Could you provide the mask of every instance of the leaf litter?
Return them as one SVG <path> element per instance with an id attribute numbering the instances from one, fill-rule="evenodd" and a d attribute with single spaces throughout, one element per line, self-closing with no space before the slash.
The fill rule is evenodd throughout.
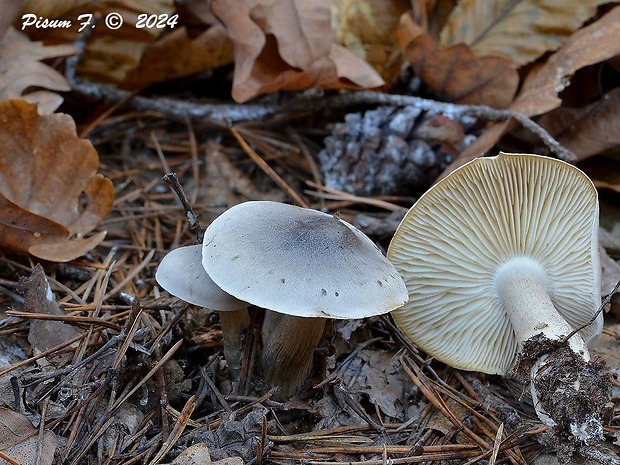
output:
<path id="1" fill-rule="evenodd" d="M 256 198 L 290 199 L 292 193 L 311 206 L 329 210 L 352 222 L 364 216 L 384 225 L 389 211 L 398 214 L 423 188 L 404 194 L 399 190 L 374 198 L 323 187 L 316 161 L 308 152 L 318 153 L 321 139 L 329 132 L 310 127 L 303 110 L 269 121 L 235 124 L 236 135 L 209 121 L 172 118 L 165 112 L 133 112 L 126 107 L 89 122 L 87 132 L 101 159 L 99 171 L 115 184 L 114 210 L 97 216 L 92 231 L 108 231 L 97 246 L 63 264 L 48 262 L 35 266 L 32 258 L 8 253 L 0 258 L 3 294 L 2 343 L 10 337 L 30 339 L 34 352 L 15 350 L 0 369 L 0 420 L 24 435 L 15 439 L 38 451 L 55 451 L 54 463 L 225 463 L 231 456 L 250 464 L 291 463 L 323 464 L 349 462 L 364 464 L 435 462 L 478 463 L 531 463 L 542 450 L 537 438 L 544 431 L 522 386 L 513 380 L 456 371 L 426 358 L 407 342 L 387 318 L 377 318 L 328 331 L 325 344 L 317 350 L 315 373 L 307 389 L 292 399 L 277 403 L 251 367 L 259 347 L 260 312 L 255 310 L 243 354 L 242 383 L 231 379 L 221 356 L 221 334 L 216 313 L 184 304 L 160 289 L 153 278 L 158 263 L 169 249 L 195 241 L 177 199 L 160 180 L 162 174 L 177 172 L 202 223 L 207 224 L 229 205 Z M 424 131 L 456 156 L 453 142 L 473 133 L 470 123 L 432 112 L 426 115 Z M 616 370 L 618 330 L 611 325 L 596 343 L 612 370 Z M 618 442 L 617 381 L 614 386 L 615 416 L 605 434 L 611 442 Z M 618 274 L 617 266 L 606 261 L 606 287 Z M 343 132 L 359 131 L 361 118 L 351 118 Z M 437 14 L 447 20 L 446 3 L 439 1 Z M 391 231 L 383 229 L 376 241 L 383 246 Z M 65 236 L 75 217 L 54 232 Z M 428 36 L 437 43 L 436 25 L 429 23 Z M 373 178 L 366 173 L 357 179 L 362 186 Z M 272 86 L 271 75 L 258 86 Z M 547 87 L 551 74 L 538 78 Z M 256 157 L 263 160 L 273 171 L 259 165 Z M 11 445 L 2 444 L 0 451 L 7 454 Z M 27 219 L 29 215 L 18 210 L 17 217 Z M 58 443 L 50 446 L 50 434 Z"/>

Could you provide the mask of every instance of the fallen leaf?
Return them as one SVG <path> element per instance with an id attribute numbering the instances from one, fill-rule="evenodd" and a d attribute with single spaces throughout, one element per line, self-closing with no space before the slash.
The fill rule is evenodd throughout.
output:
<path id="1" fill-rule="evenodd" d="M 539 115 L 558 108 L 563 102 L 558 96 L 570 83 L 570 78 L 574 72 L 584 67 L 601 62 L 620 54 L 620 6 L 617 6 L 595 22 L 575 32 L 567 42 L 542 65 L 534 69 L 528 76 L 520 93 L 508 109 L 521 113 L 529 117 Z M 444 177 L 458 167 L 487 152 L 514 123 L 508 122 L 493 124 L 452 162 L 442 174 L 438 180 Z"/>
<path id="2" fill-rule="evenodd" d="M 233 47 L 225 29 L 221 24 L 216 24 L 194 38 L 189 37 L 186 28 L 182 27 L 171 32 L 152 44 L 144 53 L 138 66 L 129 72 L 121 87 L 135 88 L 182 77 L 218 68 L 233 62 Z"/>
<path id="3" fill-rule="evenodd" d="M 585 107 L 579 108 L 567 108 L 561 107 L 545 115 L 539 123 L 549 131 L 556 139 L 561 144 L 576 156 L 577 161 L 611 150 L 616 149 L 620 146 L 620 89 L 615 89 L 607 94 L 601 99 Z"/>
<path id="4" fill-rule="evenodd" d="M 449 46 L 461 43 L 467 44 L 473 53 L 479 56 L 495 56 L 507 58 L 518 66 L 532 62 L 548 51 L 557 49 L 587 20 L 595 14 L 599 5 L 607 2 L 607 0 L 585 0 L 577 2 L 567 2 L 563 0 L 523 0 L 515 2 L 514 0 L 463 0 L 458 2 L 441 32 L 440 38 L 442 46 Z"/>
<path id="5" fill-rule="evenodd" d="M 73 46 L 69 45 L 45 46 L 39 42 L 33 42 L 26 36 L 10 26 L 0 44 L 0 101 L 15 98 L 22 98 L 32 103 L 37 103 L 40 114 L 51 114 L 62 104 L 63 98 L 55 92 L 43 91 L 32 92 L 33 88 L 42 88 L 57 91 L 69 91 L 70 87 L 63 76 L 54 69 L 40 61 L 47 58 L 70 55 L 74 53 Z"/>
<path id="6" fill-rule="evenodd" d="M 262 94 L 271 93 L 280 90 L 297 91 L 313 88 L 347 89 L 364 88 L 377 88 L 385 83 L 371 66 L 343 47 L 333 42 L 331 29 L 329 4 L 325 2 L 307 2 L 300 0 L 247 0 L 237 2 L 234 9 L 227 0 L 212 0 L 212 12 L 223 22 L 234 45 L 235 66 L 232 95 L 237 102 L 244 102 Z"/>
<path id="7" fill-rule="evenodd" d="M 339 43 L 372 66 L 386 82 L 392 82 L 400 76 L 402 59 L 397 38 L 394 32 L 398 24 L 400 16 L 411 7 L 410 0 L 331 0 L 331 24 Z"/>
<path id="8" fill-rule="evenodd" d="M 104 238 L 104 232 L 85 238 L 111 210 L 114 194 L 113 186 L 110 180 L 97 173 L 99 161 L 97 153 L 88 140 L 77 138 L 75 124 L 69 115 L 60 114 L 39 116 L 34 106 L 22 100 L 0 101 L 0 193 L 16 206 L 29 212 L 15 227 L 11 223 L 3 225 L 10 235 L 0 237 L 0 244 L 19 252 L 28 252 L 40 258 L 58 261 L 67 261 L 78 257 L 92 248 Z M 67 232 L 61 241 L 41 241 L 34 244 L 28 243 L 22 248 L 14 237 L 24 233 L 19 227 L 34 231 L 35 235 L 60 234 L 64 227 Z M 37 224 L 33 215 L 43 217 L 43 221 Z M 19 218 L 19 209 L 13 213 Z M 52 222 L 61 225 L 52 227 Z"/>
<path id="9" fill-rule="evenodd" d="M 473 54 L 465 44 L 459 44 L 446 48 L 441 47 L 415 22 L 410 14 L 404 14 L 399 25 L 399 36 L 404 55 L 411 65 L 416 75 L 442 100 L 462 104 L 476 104 L 487 105 L 497 108 L 503 108 L 511 103 L 517 88 L 519 80 L 518 74 L 507 59 L 499 57 L 479 57 Z"/>
<path id="10" fill-rule="evenodd" d="M 46 430 L 40 436 L 38 429 L 33 426 L 26 416 L 3 407 L 0 407 L 0 451 L 17 463 L 24 465 L 51 465 L 54 460 L 54 455 L 57 444 L 57 439 L 53 432 Z M 4 460 L 0 459 L 0 464 L 9 463 Z M 41 452 L 40 460 L 37 459 L 39 449 Z"/>
<path id="11" fill-rule="evenodd" d="M 55 222 L 20 207 L 9 200 L 0 192 L 0 243 L 5 247 L 15 250 L 26 251 L 31 247 L 40 244 L 48 244 L 61 241 L 70 234 L 65 227 Z"/>
<path id="12" fill-rule="evenodd" d="M 555 53 L 525 81 L 523 89 L 510 107 L 512 110 L 520 112 L 528 116 L 533 116 L 545 113 L 560 106 L 563 102 L 557 95 L 570 85 L 570 77 L 578 70 L 590 65 L 602 62 L 620 53 L 620 7 L 619 5 L 595 22 L 574 33 L 561 49 Z"/>
<path id="13" fill-rule="evenodd" d="M 30 277 L 22 277 L 19 282 L 18 289 L 24 295 L 25 301 L 24 305 L 25 311 L 59 316 L 67 314 L 55 300 L 49 283 L 42 266 L 38 263 L 34 268 Z M 76 328 L 59 321 L 45 320 L 31 320 L 28 341 L 38 352 L 44 352 L 79 335 L 80 331 Z"/>
<path id="14" fill-rule="evenodd" d="M 368 394 L 370 400 L 380 408 L 383 413 L 393 418 L 402 420 L 404 417 L 404 404 L 405 382 L 406 376 L 394 353 L 378 350 L 360 352 L 360 358 L 367 361 L 363 366 L 359 377 L 357 381 L 360 385 L 360 391 Z"/>

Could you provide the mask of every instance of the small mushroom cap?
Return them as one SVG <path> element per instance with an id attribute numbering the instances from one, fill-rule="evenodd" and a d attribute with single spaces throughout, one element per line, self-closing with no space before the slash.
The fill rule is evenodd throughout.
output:
<path id="1" fill-rule="evenodd" d="M 506 374 L 514 365 L 518 349 L 518 342 L 508 316 L 494 290 L 494 278 L 500 265 L 515 257 L 528 257 L 540 264 L 546 275 L 547 286 L 553 305 L 562 317 L 574 328 L 584 325 L 593 317 L 600 304 L 600 265 L 598 251 L 598 204 L 596 188 L 585 174 L 570 164 L 554 159 L 533 155 L 503 153 L 495 157 L 477 159 L 456 170 L 424 194 L 404 217 L 389 247 L 388 256 L 403 277 L 409 292 L 409 302 L 393 313 L 397 325 L 419 347 L 452 367 L 495 374 Z M 580 332 L 585 341 L 602 330 L 602 314 L 593 323 Z"/>
<path id="2" fill-rule="evenodd" d="M 265 201 L 251 201 L 234 206 L 217 218 L 207 229 L 204 236 L 202 257 L 204 267 L 218 286 L 235 297 L 264 308 L 295 316 L 334 318 L 360 318 L 385 313 L 403 304 L 407 298 L 407 292 L 402 279 L 394 267 L 368 237 L 351 225 L 332 215 L 281 203 Z"/>
<path id="3" fill-rule="evenodd" d="M 246 307 L 247 303 L 239 300 L 225 292 L 215 284 L 203 268 L 201 253 L 202 246 L 199 244 L 177 248 L 168 253 L 162 260 L 156 272 L 156 280 L 163 288 L 171 294 L 191 304 L 220 311 L 229 311 L 238 310 Z"/>

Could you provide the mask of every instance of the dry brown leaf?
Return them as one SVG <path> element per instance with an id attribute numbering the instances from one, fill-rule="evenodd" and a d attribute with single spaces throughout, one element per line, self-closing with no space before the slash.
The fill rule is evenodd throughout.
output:
<path id="1" fill-rule="evenodd" d="M 19 282 L 18 288 L 25 298 L 25 311 L 58 316 L 66 315 L 66 313 L 55 300 L 49 283 L 42 266 L 38 263 L 34 268 L 30 277 L 22 277 Z M 28 339 L 33 348 L 40 352 L 44 352 L 81 334 L 81 330 L 60 321 L 46 320 L 33 320 L 30 324 Z"/>
<path id="2" fill-rule="evenodd" d="M 238 102 L 244 102 L 259 95 L 280 90 L 297 91 L 313 88 L 377 88 L 385 83 L 371 66 L 343 47 L 333 42 L 330 21 L 330 11 L 328 2 L 309 2 L 301 0 L 246 0 L 237 2 L 234 9 L 227 0 L 212 0 L 212 12 L 223 22 L 234 45 L 235 65 L 232 96 Z"/>
<path id="3" fill-rule="evenodd" d="M 49 3 L 64 3 L 45 0 L 30 0 L 27 11 L 25 6 L 21 13 L 31 13 L 53 20 L 70 20 L 73 24 L 72 28 L 40 29 L 29 27 L 24 32 L 34 39 L 44 40 L 48 43 L 73 44 L 78 37 L 81 20 L 76 19 L 83 14 L 100 15 L 104 20 L 109 13 L 118 13 L 123 19 L 123 25 L 117 29 L 110 29 L 101 21 L 86 44 L 86 49 L 78 65 L 78 74 L 83 78 L 99 82 L 118 83 L 124 81 L 128 72 L 137 67 L 146 49 L 165 31 L 169 31 L 171 27 L 159 28 L 137 28 L 136 24 L 140 14 L 155 15 L 174 14 L 174 0 L 107 0 L 89 1 L 71 0 L 71 10 L 59 5 L 53 6 Z"/>
<path id="4" fill-rule="evenodd" d="M 30 247 L 42 244 L 44 245 L 61 241 L 69 235 L 67 228 L 55 222 L 20 207 L 9 200 L 0 192 L 0 244 L 4 247 L 14 250 L 27 251 Z"/>
<path id="5" fill-rule="evenodd" d="M 510 108 L 529 116 L 533 116 L 545 113 L 559 107 L 563 101 L 557 95 L 570 85 L 570 77 L 578 70 L 584 67 L 604 61 L 620 53 L 620 6 L 613 9 L 594 23 L 574 33 L 564 46 L 550 57 L 545 64 L 536 70 L 526 81 L 523 89 Z"/>
<path id="6" fill-rule="evenodd" d="M 398 32 L 400 41 L 406 58 L 417 75 L 442 100 L 463 104 L 482 104 L 502 109 L 511 103 L 520 79 L 508 60 L 498 57 L 477 57 L 462 43 L 443 49 L 415 22 L 410 14 L 404 14 L 401 19 Z"/>
<path id="7" fill-rule="evenodd" d="M 136 88 L 154 83 L 161 82 L 217 68 L 233 62 L 233 47 L 225 29 L 221 24 L 216 24 L 195 38 L 189 37 L 186 28 L 182 27 L 161 38 L 148 48 L 142 57 L 141 61 L 137 68 L 129 72 L 123 87 Z"/>
<path id="8" fill-rule="evenodd" d="M 45 218 L 44 222 L 36 225 L 36 232 L 43 235 L 42 228 L 49 227 L 50 221 L 57 223 L 68 231 L 63 240 L 49 244 L 42 241 L 25 249 L 17 248 L 13 250 L 23 252 L 27 251 L 38 257 L 60 261 L 67 261 L 78 257 L 91 249 L 102 240 L 105 232 L 84 239 L 111 210 L 114 196 L 113 186 L 110 180 L 97 173 L 99 161 L 97 153 L 88 140 L 77 138 L 75 125 L 70 116 L 62 114 L 42 116 L 37 114 L 36 107 L 22 100 L 0 101 L 0 192 L 11 202 L 33 214 Z M 3 235 L 0 239 L 4 246 L 11 246 Z M 22 230 L 15 227 L 12 236 L 22 234 Z M 31 221 L 33 217 L 29 216 L 24 222 Z"/>
<path id="9" fill-rule="evenodd" d="M 545 115 L 539 123 L 549 131 L 556 139 L 561 144 L 575 155 L 578 161 L 620 147 L 620 89 L 615 89 L 607 94 L 600 100 L 582 108 L 567 108 L 561 107 Z"/>
<path id="10" fill-rule="evenodd" d="M 411 7 L 409 0 L 331 0 L 332 28 L 335 32 L 338 42 L 356 55 L 370 64 L 388 83 L 400 77 L 402 60 L 398 43 L 395 32 L 400 16 Z"/>
<path id="11" fill-rule="evenodd" d="M 562 101 L 558 96 L 570 83 L 570 78 L 574 72 L 584 67 L 601 62 L 620 54 L 620 6 L 617 6 L 595 22 L 574 33 L 568 41 L 541 66 L 533 70 L 526 80 L 521 91 L 518 96 L 508 109 L 519 112 L 529 117 L 543 114 L 560 106 Z M 493 147 L 511 124 L 509 122 L 493 124 L 472 144 L 460 154 L 458 158 L 442 173 L 442 178 L 458 167 L 483 154 Z"/>
<path id="12" fill-rule="evenodd" d="M 54 455 L 57 444 L 57 440 L 55 434 L 49 430 L 45 430 L 42 435 L 38 435 L 38 429 L 33 426 L 26 416 L 3 407 L 0 407 L 0 450 L 5 454 L 16 462 L 22 465 L 51 465 L 54 460 Z M 37 459 L 39 449 L 41 452 L 40 460 Z M 7 463 L 5 460 L 0 459 L 0 463 Z"/>
<path id="13" fill-rule="evenodd" d="M 460 43 L 466 43 L 473 53 L 479 56 L 499 56 L 507 58 L 519 66 L 532 62 L 546 52 L 557 49 L 588 19 L 596 13 L 598 5 L 608 2 L 604 0 L 587 0 L 566 2 L 566 0 L 524 0 L 519 1 L 509 0 L 461 0 L 455 7 L 441 33 L 441 45 L 448 46 Z"/>
<path id="14" fill-rule="evenodd" d="M 53 57 L 70 55 L 74 53 L 73 45 L 45 46 L 39 42 L 33 42 L 10 26 L 0 44 L 0 101 L 15 98 L 22 98 L 38 105 L 40 114 L 51 114 L 59 107 L 63 100 L 61 96 L 54 92 L 45 91 L 31 92 L 33 88 L 41 88 L 59 91 L 69 91 L 70 87 L 63 76 L 52 68 L 40 62 L 40 60 Z"/>

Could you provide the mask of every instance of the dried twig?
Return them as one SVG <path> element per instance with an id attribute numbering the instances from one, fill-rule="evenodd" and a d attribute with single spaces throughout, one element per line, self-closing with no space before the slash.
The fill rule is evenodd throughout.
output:
<path id="1" fill-rule="evenodd" d="M 183 207 L 191 229 L 196 235 L 197 243 L 202 243 L 204 231 L 198 220 L 198 216 L 194 213 L 188 199 L 176 174 L 174 173 L 169 173 L 163 176 L 163 181 L 169 184 L 179 199 Z"/>

